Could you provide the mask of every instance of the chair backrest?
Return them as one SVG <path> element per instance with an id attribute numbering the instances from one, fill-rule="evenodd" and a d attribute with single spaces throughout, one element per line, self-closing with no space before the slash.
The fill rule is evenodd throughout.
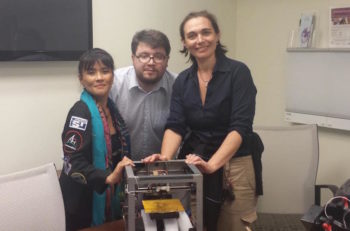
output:
<path id="1" fill-rule="evenodd" d="M 22 231 L 24 230 L 47 231 L 65 231 L 65 217 L 63 199 L 55 167 L 53 163 L 51 163 L 39 167 L 9 174 L 0 176 L 0 230 Z"/>
<path id="2" fill-rule="evenodd" d="M 271 213 L 298 213 L 302 214 L 307 211 L 314 202 L 314 187 L 316 180 L 319 151 L 317 125 L 296 125 L 289 127 L 277 127 L 255 126 L 253 130 L 260 135 L 265 147 L 262 157 L 263 171 L 263 181 L 264 195 L 259 198 L 258 205 L 258 212 Z"/>

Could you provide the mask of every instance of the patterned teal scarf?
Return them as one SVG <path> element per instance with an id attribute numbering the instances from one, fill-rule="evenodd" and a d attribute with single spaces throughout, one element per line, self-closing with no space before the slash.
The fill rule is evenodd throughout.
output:
<path id="1" fill-rule="evenodd" d="M 93 165 L 97 168 L 104 170 L 108 168 L 112 150 L 108 124 L 104 114 L 100 112 L 93 97 L 85 90 L 81 93 L 81 99 L 88 107 L 91 114 L 92 132 L 92 141 Z M 106 220 L 105 214 L 106 206 L 112 208 L 111 214 L 112 220 L 116 219 L 119 215 L 120 209 L 119 199 L 120 187 L 118 187 L 116 191 L 113 187 L 108 186 L 108 187 L 104 193 L 100 194 L 93 192 L 92 222 L 92 226 L 96 226 L 104 223 Z M 118 135 L 120 135 L 121 149 L 117 151 L 121 158 L 125 156 L 130 157 L 130 139 L 126 125 L 119 112 L 112 101 L 108 98 L 108 106 L 112 116 L 115 120 L 114 122 Z"/>

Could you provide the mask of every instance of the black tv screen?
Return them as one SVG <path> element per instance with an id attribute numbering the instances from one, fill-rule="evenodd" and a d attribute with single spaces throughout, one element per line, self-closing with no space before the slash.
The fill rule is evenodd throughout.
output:
<path id="1" fill-rule="evenodd" d="M 21 61 L 38 61 L 59 60 L 68 61 L 77 60 L 85 50 L 92 48 L 92 0 L 0 0 L 0 61 L 8 61 L 12 60 Z"/>

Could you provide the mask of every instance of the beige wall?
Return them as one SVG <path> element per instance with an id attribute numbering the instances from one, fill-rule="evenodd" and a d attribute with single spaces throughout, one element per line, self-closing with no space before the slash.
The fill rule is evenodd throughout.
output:
<path id="1" fill-rule="evenodd" d="M 175 72 L 181 71 L 186 65 L 185 60 L 178 52 L 181 47 L 178 32 L 178 27 L 183 17 L 191 10 L 209 9 L 217 15 L 222 31 L 222 42 L 230 49 L 229 56 L 242 60 L 250 67 L 258 89 L 257 106 L 255 125 L 290 125 L 283 120 L 285 104 L 285 87 L 286 47 L 290 30 L 297 29 L 298 19 L 302 11 L 315 11 L 317 15 L 318 46 L 327 46 L 327 19 L 329 6 L 348 3 L 347 0 L 334 1 L 322 0 L 170 0 L 94 0 L 93 5 L 94 46 L 108 50 L 115 59 L 117 67 L 130 65 L 130 42 L 135 31 L 145 28 L 159 29 L 167 34 L 171 42 L 172 50 L 169 69 Z M 2 62 L 0 66 L 0 145 L 1 149 L 0 174 L 25 168 L 52 161 L 61 166 L 61 149 L 60 136 L 67 111 L 80 94 L 80 87 L 76 77 L 76 62 L 54 62 L 24 63 Z M 340 184 L 350 176 L 348 165 L 350 158 L 350 132 L 320 128 L 320 164 L 318 182 Z"/>
<path id="2" fill-rule="evenodd" d="M 55 162 L 57 167 L 61 168 L 62 162 L 62 154 L 60 137 L 68 110 L 78 98 L 81 90 L 76 76 L 77 70 L 77 62 L 0 62 L 0 160 L 0 174 L 33 167 L 48 162 Z M 136 31 L 146 28 L 152 28 L 160 30 L 167 34 L 171 43 L 172 49 L 169 69 L 174 72 L 180 72 L 186 65 L 184 57 L 177 52 L 181 47 L 178 28 L 183 17 L 192 10 L 208 9 L 218 16 L 218 20 L 223 30 L 222 40 L 233 54 L 235 46 L 235 1 L 231 0 L 142 0 L 93 0 L 93 7 L 94 46 L 104 48 L 112 54 L 118 67 L 131 64 L 131 58 L 130 45 L 132 36 Z"/>
<path id="3" fill-rule="evenodd" d="M 258 89 L 257 106 L 255 124 L 262 125 L 291 125 L 284 121 L 285 97 L 286 56 L 287 56 L 286 48 L 290 31 L 298 28 L 298 19 L 302 12 L 308 12 L 312 11 L 316 13 L 316 45 L 320 47 L 327 47 L 328 41 L 328 17 L 329 7 L 342 5 L 350 2 L 345 0 L 339 1 L 317 0 L 311 0 L 307 1 L 301 0 L 237 0 L 236 57 L 245 62 L 250 66 L 256 84 Z M 350 169 L 348 164 L 350 160 L 350 132 L 323 128 L 319 128 L 320 161 L 317 180 L 320 183 L 326 183 L 341 184 L 348 178 L 350 178 Z"/>
<path id="4" fill-rule="evenodd" d="M 235 0 L 220 0 L 218 1 L 210 0 L 149 0 L 145 1 L 137 0 L 98 0 L 93 1 L 94 17 L 94 45 L 105 49 L 111 52 L 115 59 L 117 67 L 128 65 L 131 63 L 131 50 L 130 45 L 132 37 L 135 32 L 147 28 L 158 29 L 168 35 L 173 50 L 170 55 L 169 68 L 175 72 L 179 72 L 185 68 L 187 60 L 178 52 L 182 47 L 179 34 L 179 26 L 185 15 L 191 11 L 196 10 L 208 9 L 216 15 L 222 30 L 222 42 L 228 46 L 231 55 L 234 53 L 235 43 L 235 13 L 236 9 L 235 4 Z"/>

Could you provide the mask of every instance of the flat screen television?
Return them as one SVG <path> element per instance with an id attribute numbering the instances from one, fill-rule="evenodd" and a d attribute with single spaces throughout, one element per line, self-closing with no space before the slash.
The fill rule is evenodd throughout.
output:
<path id="1" fill-rule="evenodd" d="M 92 0 L 0 0 L 0 61 L 48 61 L 55 60 L 70 61 L 77 60 L 85 50 L 92 48 Z"/>

